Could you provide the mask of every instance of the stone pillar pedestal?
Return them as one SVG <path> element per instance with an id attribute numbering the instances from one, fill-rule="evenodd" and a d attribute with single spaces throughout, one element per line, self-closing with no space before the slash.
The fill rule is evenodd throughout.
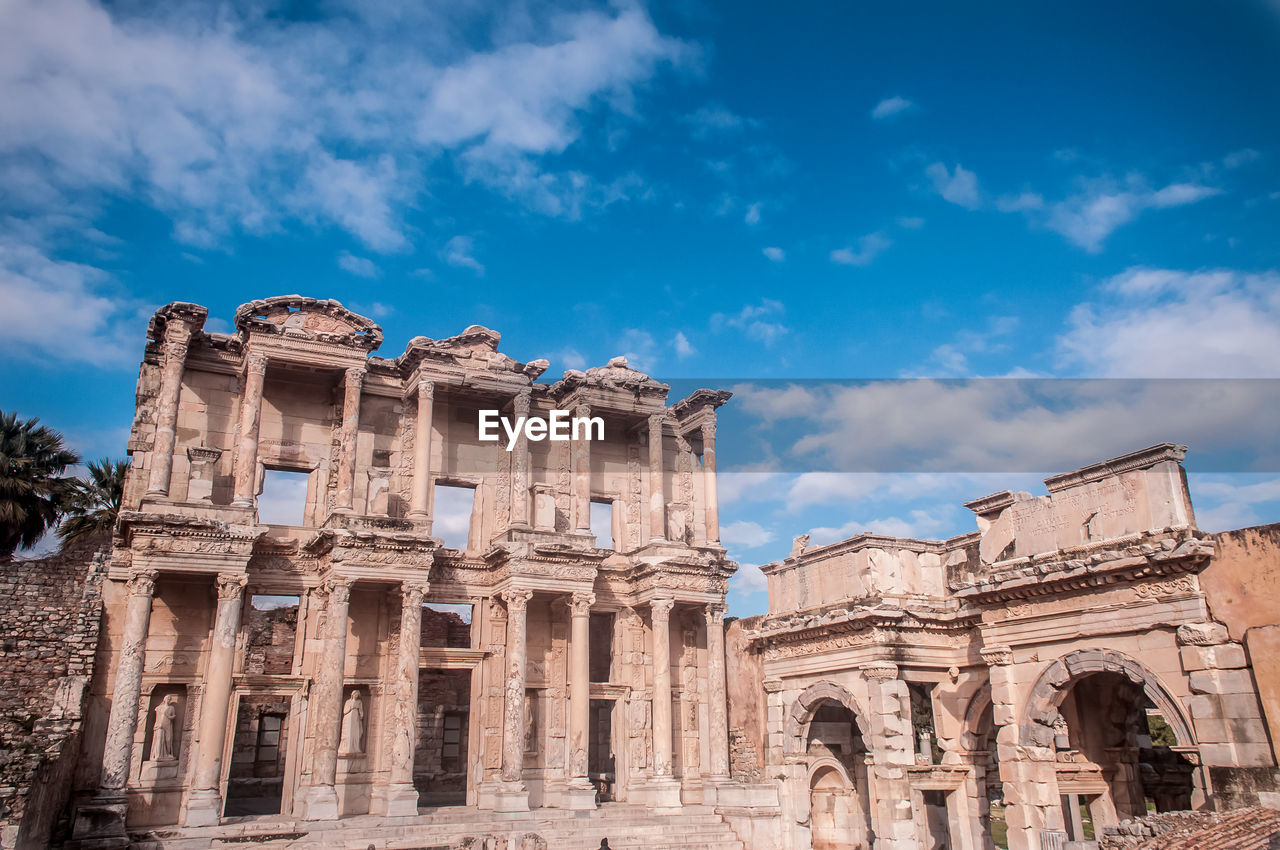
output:
<path id="1" fill-rule="evenodd" d="M 504 694 L 504 714 L 501 765 L 501 781 L 494 795 L 495 810 L 502 812 L 529 811 L 528 791 L 523 781 L 524 715 L 526 692 L 526 666 L 527 652 L 526 639 L 527 605 L 532 596 L 532 591 L 521 589 L 503 591 L 502 596 L 507 608 L 507 667 Z"/>
<path id="2" fill-rule="evenodd" d="M 596 808 L 595 789 L 588 777 L 589 726 L 590 722 L 590 667 L 589 638 L 590 609 L 596 600 L 592 593 L 579 592 L 572 595 L 571 604 L 570 666 L 569 680 L 570 724 L 569 749 L 569 779 L 566 793 L 567 809 L 587 810 Z"/>
<path id="3" fill-rule="evenodd" d="M 707 604 L 704 613 L 707 631 L 708 681 L 708 699 L 710 767 L 710 780 L 714 783 L 727 781 L 730 775 L 729 756 L 729 741 L 724 636 L 724 624 L 725 606 L 721 604 Z"/>
<path id="4" fill-rule="evenodd" d="M 223 804 L 219 791 L 222 774 L 222 760 L 232 687 L 232 671 L 242 606 L 242 594 L 247 578 L 242 574 L 227 574 L 216 577 L 218 601 L 198 725 L 198 743 L 185 821 L 186 826 L 207 826 L 221 823 Z"/>
<path id="5" fill-rule="evenodd" d="M 652 713 L 654 768 L 647 803 L 654 808 L 677 808 L 681 806 L 679 781 L 673 776 L 672 703 L 670 657 L 670 614 L 675 600 L 667 598 L 651 600 L 653 652 L 653 690 Z"/>
<path id="6" fill-rule="evenodd" d="M 127 813 L 126 790 L 130 768 L 133 742 L 136 735 L 145 651 L 156 576 L 155 571 L 138 571 L 130 580 L 120 654 L 117 666 L 103 756 L 99 789 L 92 800 L 77 809 L 72 837 L 79 840 L 82 847 L 125 847 L 130 843 L 124 826 Z"/>
<path id="7" fill-rule="evenodd" d="M 338 461 L 337 485 L 334 512 L 353 513 L 355 472 L 361 395 L 365 373 L 364 366 L 348 367 L 345 373 L 343 410 Z"/>
<path id="8" fill-rule="evenodd" d="M 911 802 L 912 798 L 908 767 L 915 764 L 915 753 L 913 745 L 910 698 L 906 683 L 898 678 L 897 666 L 889 661 L 869 665 L 862 669 L 869 681 L 871 739 L 880 742 L 873 752 L 873 763 L 869 768 L 873 798 L 873 825 L 876 836 L 876 847 L 885 850 L 915 850 L 917 843 Z"/>
<path id="9" fill-rule="evenodd" d="M 345 666 L 350 586 L 349 579 L 334 577 L 327 582 L 328 596 L 324 620 L 323 647 L 316 676 L 312 704 L 314 715 L 314 737 L 311 782 L 305 793 L 304 816 L 306 820 L 336 820 L 340 812 L 335 788 Z"/>
<path id="10" fill-rule="evenodd" d="M 248 507 L 254 505 L 257 489 L 257 460 L 262 400 L 267 358 L 260 354 L 250 354 L 247 358 L 241 406 L 238 447 L 234 463 L 234 480 L 235 484 L 233 506 Z"/>
<path id="11" fill-rule="evenodd" d="M 429 533 L 431 520 L 429 511 L 431 483 L 430 470 L 434 389 L 434 382 L 427 380 L 419 380 L 418 387 L 417 418 L 414 438 L 413 473 L 410 510 L 408 517 L 413 521 L 426 523 Z"/>
<path id="12" fill-rule="evenodd" d="M 388 732 L 393 739 L 388 785 L 375 789 L 371 813 L 394 817 L 418 815 L 418 794 L 413 781 L 414 755 L 417 738 L 417 713 L 422 602 L 428 585 L 424 583 L 404 583 L 402 590 L 402 606 L 399 647 L 397 662 L 393 710 Z"/>

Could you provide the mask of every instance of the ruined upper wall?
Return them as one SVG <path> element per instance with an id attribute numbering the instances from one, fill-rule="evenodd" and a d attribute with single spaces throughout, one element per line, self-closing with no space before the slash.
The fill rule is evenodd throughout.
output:
<path id="1" fill-rule="evenodd" d="M 965 504 L 976 514 L 981 540 L 978 552 L 982 566 L 1016 558 L 1027 557 L 1172 529 L 1195 528 L 1192 507 L 1181 463 L 1187 447 L 1165 443 L 1044 479 L 1049 495 L 1036 497 L 1024 492 L 1003 491 Z"/>

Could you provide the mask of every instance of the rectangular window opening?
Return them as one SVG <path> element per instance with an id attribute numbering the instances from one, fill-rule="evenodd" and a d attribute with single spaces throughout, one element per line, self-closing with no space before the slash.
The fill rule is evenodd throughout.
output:
<path id="1" fill-rule="evenodd" d="M 245 619 L 246 640 L 245 669 L 246 674 L 289 675 L 293 674 L 293 662 L 296 645 L 300 597 L 291 595 L 271 595 L 253 594 L 250 599 L 250 606 Z"/>
<path id="2" fill-rule="evenodd" d="M 423 603 L 420 644 L 422 648 L 471 648 L 471 629 L 473 606 L 468 604 Z"/>
<path id="3" fill-rule="evenodd" d="M 305 514 L 310 473 L 306 471 L 275 469 L 265 470 L 262 490 L 257 499 L 259 522 L 269 525 L 305 526 Z"/>
<path id="4" fill-rule="evenodd" d="M 613 505 L 611 500 L 593 500 L 590 505 L 590 528 L 596 540 L 596 548 L 616 550 L 613 532 Z"/>
<path id="5" fill-rule="evenodd" d="M 433 521 L 432 528 L 433 535 L 441 539 L 445 547 L 463 550 L 470 549 L 470 532 L 475 501 L 475 486 L 462 486 L 436 483 L 434 487 Z"/>
<path id="6" fill-rule="evenodd" d="M 610 682 L 613 647 L 614 614 L 608 613 L 594 613 L 590 615 L 589 626 L 589 678 L 591 682 L 606 683 Z"/>

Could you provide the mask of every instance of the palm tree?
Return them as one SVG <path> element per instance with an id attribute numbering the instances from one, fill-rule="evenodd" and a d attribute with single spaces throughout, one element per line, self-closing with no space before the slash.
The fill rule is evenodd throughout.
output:
<path id="1" fill-rule="evenodd" d="M 0 412 L 0 563 L 10 562 L 17 548 L 33 546 L 48 529 L 56 525 L 60 517 L 71 507 L 76 489 L 75 479 L 64 475 L 66 468 L 80 462 L 78 455 L 66 447 L 59 433 L 39 423 L 37 418 L 22 420 L 14 413 Z"/>
<path id="2" fill-rule="evenodd" d="M 88 464 L 89 480 L 77 482 L 74 503 L 58 530 L 58 534 L 64 544 L 96 536 L 105 536 L 110 534 L 118 517 L 123 497 L 125 475 L 129 465 L 129 461 L 104 458 Z"/>

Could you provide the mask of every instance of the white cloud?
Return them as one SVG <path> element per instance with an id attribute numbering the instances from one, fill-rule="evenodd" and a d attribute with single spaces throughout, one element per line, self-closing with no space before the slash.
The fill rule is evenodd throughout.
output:
<path id="1" fill-rule="evenodd" d="M 830 255 L 831 260 L 836 263 L 844 265 L 861 266 L 869 265 L 876 257 L 892 245 L 892 241 L 881 233 L 875 232 L 859 238 L 857 251 L 849 247 L 833 250 Z"/>
<path id="2" fill-rule="evenodd" d="M 1001 212 L 1025 212 L 1044 208 L 1044 198 L 1037 193 L 1027 191 L 1015 196 L 1002 196 L 996 199 L 996 208 Z"/>
<path id="3" fill-rule="evenodd" d="M 729 523 L 721 527 L 721 541 L 727 546 L 739 546 L 745 548 L 754 548 L 772 542 L 777 536 L 770 530 L 765 528 L 756 522 L 743 520 Z"/>
<path id="4" fill-rule="evenodd" d="M 749 205 L 743 221 L 748 225 L 754 226 L 760 223 L 761 217 L 761 203 L 757 202 Z"/>
<path id="5" fill-rule="evenodd" d="M 935 189 L 943 198 L 951 203 L 971 209 L 977 209 L 981 204 L 981 196 L 976 175 L 957 164 L 952 172 L 943 162 L 935 162 L 927 167 L 926 174 L 931 180 Z"/>
<path id="6" fill-rule="evenodd" d="M 1280 377 L 1280 272 L 1248 273 L 1222 269 L 1193 272 L 1135 267 L 1115 276 L 1098 289 L 1093 299 L 1076 306 L 1070 315 L 1065 332 L 1056 340 L 1059 365 L 1096 377 Z"/>
<path id="7" fill-rule="evenodd" d="M 339 254 L 337 262 L 339 267 L 349 273 L 360 277 L 375 278 L 380 276 L 380 271 L 377 265 L 370 259 L 353 255 L 349 252 L 344 250 Z"/>
<path id="8" fill-rule="evenodd" d="M 763 249 L 764 256 L 773 262 L 777 263 L 784 262 L 786 258 L 785 251 L 779 247 L 770 246 Z"/>
<path id="9" fill-rule="evenodd" d="M 1242 474 L 1211 476 L 1190 474 L 1189 488 L 1192 495 L 1197 527 L 1212 532 L 1231 530 L 1275 521 L 1280 500 L 1280 479 L 1259 474 Z"/>
<path id="10" fill-rule="evenodd" d="M 738 571 L 730 579 L 731 588 L 744 593 L 755 593 L 767 591 L 767 579 L 761 569 L 760 565 L 749 563 L 740 562 Z"/>
<path id="11" fill-rule="evenodd" d="M 632 328 L 625 331 L 619 341 L 618 345 L 631 368 L 644 372 L 650 372 L 657 367 L 659 361 L 658 346 L 652 334 L 645 330 Z"/>
<path id="12" fill-rule="evenodd" d="M 570 369 L 583 370 L 587 368 L 587 361 L 584 355 L 575 349 L 570 348 L 562 351 L 550 358 L 553 362 L 557 360 L 562 363 L 564 369 Z"/>
<path id="13" fill-rule="evenodd" d="M 911 101 L 900 96 L 894 95 L 881 100 L 871 111 L 871 117 L 875 120 L 882 120 L 915 108 L 915 104 Z"/>
<path id="14" fill-rule="evenodd" d="M 1195 203 L 1221 193 L 1219 189 L 1192 183 L 1175 183 L 1154 191 L 1147 188 L 1140 177 L 1132 177 L 1123 188 L 1108 180 L 1088 181 L 1082 191 L 1048 207 L 1046 225 L 1078 246 L 1092 253 L 1100 252 L 1105 241 L 1115 230 L 1132 221 L 1145 210 L 1175 207 Z"/>
<path id="15" fill-rule="evenodd" d="M 678 331 L 673 338 L 672 343 L 678 359 L 685 359 L 696 354 L 697 350 L 691 343 L 683 332 Z"/>
<path id="16" fill-rule="evenodd" d="M 757 124 L 754 120 L 748 119 L 733 112 L 720 104 L 712 104 L 702 107 L 690 114 L 683 117 L 683 121 L 693 127 L 693 137 L 701 141 L 718 136 L 730 136 Z"/>
<path id="17" fill-rule="evenodd" d="M 810 529 L 810 545 L 816 546 L 836 542 L 864 532 L 914 539 L 932 539 L 947 535 L 952 525 L 948 518 L 939 513 L 924 509 L 914 509 L 904 518 L 893 516 L 867 520 L 851 520 L 838 527 L 817 527 Z"/>
<path id="18" fill-rule="evenodd" d="M 485 267 L 473 256 L 474 246 L 474 241 L 470 236 L 458 235 L 448 241 L 441 253 L 442 260 L 451 266 L 470 269 L 478 275 L 484 275 Z"/>
<path id="19" fill-rule="evenodd" d="M 389 16 L 376 4 L 353 6 L 327 19 L 295 21 L 238 5 L 170 4 L 138 16 L 136 4 L 101 5 L 93 0 L 10 0 L 0 30 L 0 97 L 7 117 L 0 131 L 0 185 L 28 219 L 72 209 L 91 219 L 113 195 L 141 202 L 173 217 L 175 238 L 200 247 L 215 247 L 236 230 L 259 235 L 297 222 L 347 230 L 375 252 L 401 251 L 410 247 L 401 215 L 422 191 L 427 164 L 447 150 L 465 177 L 556 216 L 638 194 L 633 176 L 608 179 L 546 171 L 546 158 L 581 140 L 584 115 L 604 112 L 617 121 L 634 120 L 636 91 L 665 66 L 685 65 L 694 49 L 659 32 L 641 6 L 526 17 L 521 28 L 494 22 L 493 47 L 469 51 L 456 36 L 461 30 L 482 31 L 489 22 L 470 4 L 404 8 Z"/>
<path id="20" fill-rule="evenodd" d="M 779 301 L 763 297 L 758 305 L 745 305 L 739 313 L 733 315 L 716 313 L 711 316 L 711 328 L 717 332 L 726 326 L 742 331 L 749 339 L 770 345 L 789 332 L 789 328 L 774 319 L 785 312 L 785 306 Z"/>

